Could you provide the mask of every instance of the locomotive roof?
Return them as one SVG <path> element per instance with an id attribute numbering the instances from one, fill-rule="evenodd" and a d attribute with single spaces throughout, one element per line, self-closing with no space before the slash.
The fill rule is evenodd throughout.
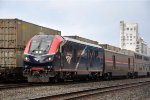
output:
<path id="1" fill-rule="evenodd" d="M 81 41 L 71 38 L 67 37 L 62 37 L 67 41 L 69 41 L 77 43 L 86 45 L 95 47 L 99 48 L 103 48 L 101 46 L 89 43 Z"/>
<path id="2" fill-rule="evenodd" d="M 54 35 L 36 35 L 31 39 L 34 40 L 49 40 L 49 39 L 54 37 Z"/>

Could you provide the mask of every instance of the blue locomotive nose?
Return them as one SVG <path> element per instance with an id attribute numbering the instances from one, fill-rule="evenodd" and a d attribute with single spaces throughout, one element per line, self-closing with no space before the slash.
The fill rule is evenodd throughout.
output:
<path id="1" fill-rule="evenodd" d="M 51 55 L 41 55 L 43 56 L 39 55 L 26 55 L 24 59 L 24 61 L 27 65 L 28 63 L 33 64 L 37 64 L 48 63 L 53 61 L 53 57 L 55 56 Z"/>

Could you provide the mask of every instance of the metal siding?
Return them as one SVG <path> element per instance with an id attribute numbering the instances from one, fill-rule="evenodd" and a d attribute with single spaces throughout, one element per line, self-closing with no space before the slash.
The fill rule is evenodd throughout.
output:
<path id="1" fill-rule="evenodd" d="M 16 59 L 15 50 L 13 49 L 0 49 L 0 66 L 3 67 L 15 67 L 16 65 Z"/>
<path id="2" fill-rule="evenodd" d="M 16 29 L 17 27 L 16 34 L 17 34 L 16 37 L 16 48 L 23 48 L 25 44 L 23 44 L 23 36 L 21 24 L 22 22 L 17 20 L 16 25 L 17 26 Z"/>
<path id="3" fill-rule="evenodd" d="M 0 38 L 1 36 L 0 41 L 0 48 L 15 48 L 16 46 L 16 24 L 15 20 L 0 20 Z"/>
<path id="4" fill-rule="evenodd" d="M 41 32 L 45 34 L 49 34 L 54 35 L 59 34 L 60 36 L 61 32 L 53 29 L 47 28 L 40 26 L 30 23 L 20 20 L 16 19 L 0 19 L 0 48 L 20 48 L 24 49 L 25 46 L 28 40 L 35 35 L 40 33 Z"/>
<path id="5" fill-rule="evenodd" d="M 24 57 L 22 57 L 23 51 L 23 50 L 9 49 L 0 49 L 0 67 L 10 67 L 8 68 L 17 67 L 23 67 L 23 62 L 22 64 L 23 60 L 22 58 Z"/>
<path id="6" fill-rule="evenodd" d="M 16 60 L 17 64 L 16 62 L 16 67 L 23 67 L 23 52 L 25 51 L 21 50 L 16 50 Z"/>

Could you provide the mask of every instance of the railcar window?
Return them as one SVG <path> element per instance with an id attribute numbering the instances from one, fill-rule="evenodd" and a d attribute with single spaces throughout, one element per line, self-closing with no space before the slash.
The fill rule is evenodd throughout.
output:
<path id="1" fill-rule="evenodd" d="M 142 56 L 137 57 L 140 59 L 142 59 Z"/>
<path id="2" fill-rule="evenodd" d="M 135 53 L 135 59 L 141 59 L 144 58 L 140 55 L 136 55 Z"/>
<path id="3" fill-rule="evenodd" d="M 98 51 L 95 51 L 95 57 L 96 59 L 98 55 Z"/>
<path id="4" fill-rule="evenodd" d="M 146 61 L 150 61 L 150 59 L 148 57 L 144 57 L 145 62 Z"/>
<path id="5" fill-rule="evenodd" d="M 136 54 L 135 53 L 135 58 L 137 58 Z"/>

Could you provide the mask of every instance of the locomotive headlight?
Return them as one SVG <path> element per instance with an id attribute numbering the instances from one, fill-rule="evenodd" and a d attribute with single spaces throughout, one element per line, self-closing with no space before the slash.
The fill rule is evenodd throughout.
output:
<path id="1" fill-rule="evenodd" d="M 30 67 L 26 65 L 25 64 L 24 68 L 27 69 Z"/>
<path id="2" fill-rule="evenodd" d="M 50 57 L 47 59 L 50 61 L 53 59 Z"/>
<path id="3" fill-rule="evenodd" d="M 39 51 L 39 54 L 43 53 L 41 52 L 43 51 Z"/>
<path id="4" fill-rule="evenodd" d="M 31 60 L 27 57 L 25 57 L 25 61 L 29 61 Z"/>
<path id="5" fill-rule="evenodd" d="M 26 65 L 23 67 L 27 68 L 29 66 Z"/>
<path id="6" fill-rule="evenodd" d="M 46 61 L 47 62 L 49 62 L 53 60 L 53 58 L 51 56 L 47 58 Z"/>

